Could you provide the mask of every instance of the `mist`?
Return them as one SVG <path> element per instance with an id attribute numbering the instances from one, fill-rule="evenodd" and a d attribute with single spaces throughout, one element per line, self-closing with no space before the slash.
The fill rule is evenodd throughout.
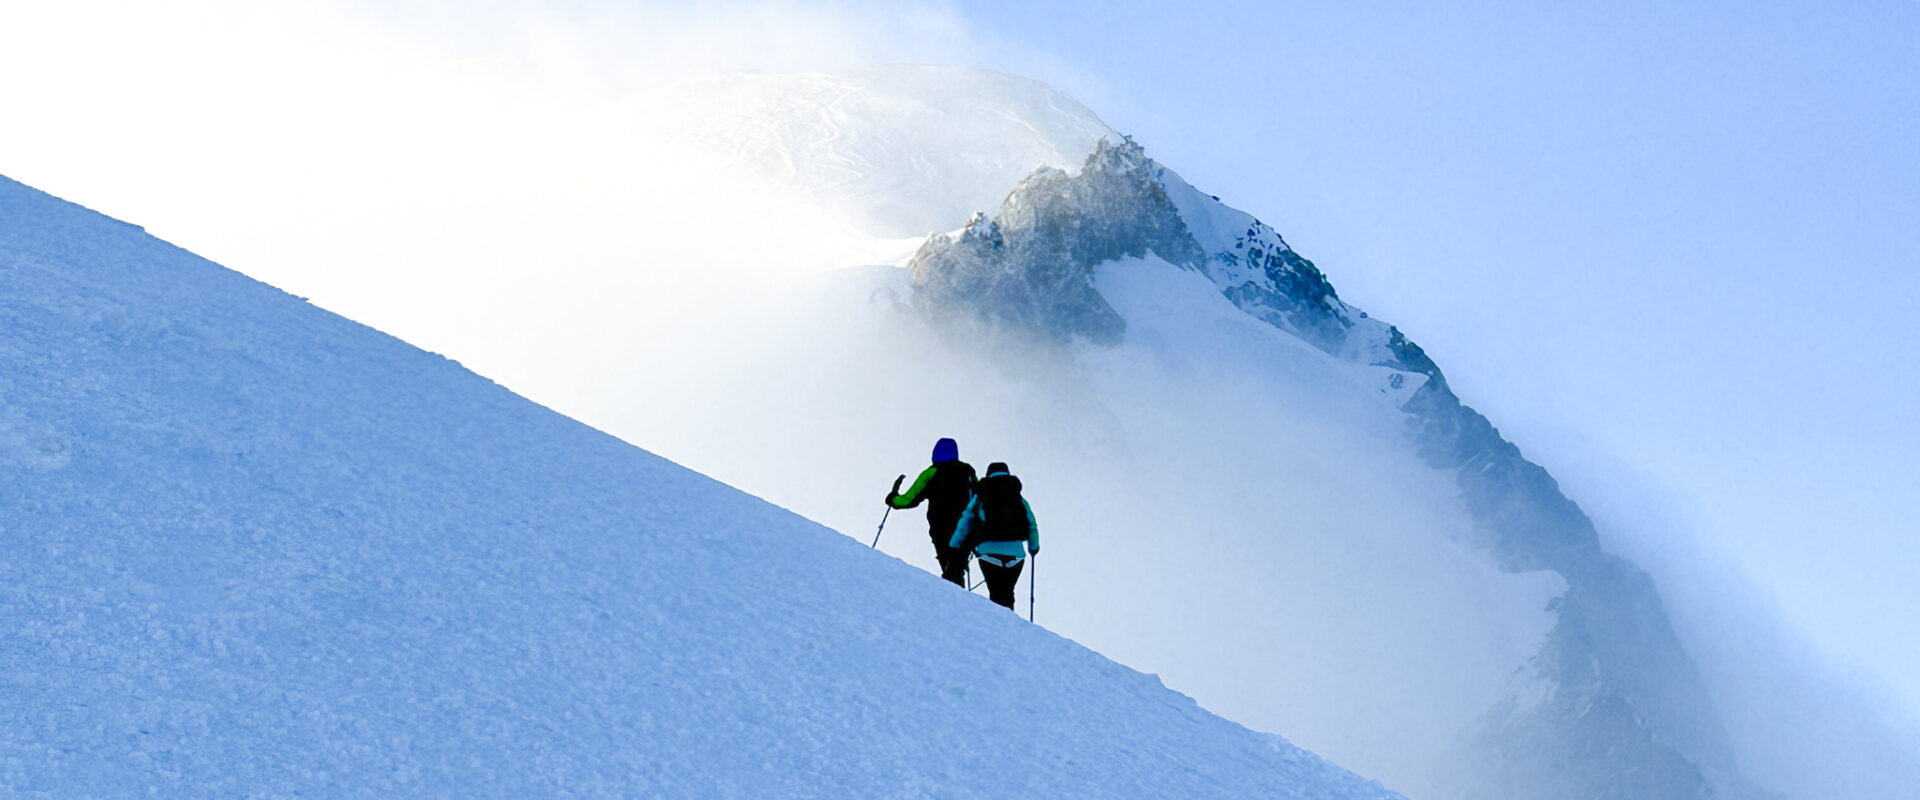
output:
<path id="1" fill-rule="evenodd" d="M 971 464 L 1005 461 L 1022 480 L 1043 532 L 1036 609 L 1040 623 L 1194 696 L 1203 706 L 1260 730 L 1275 732 L 1399 789 L 1418 792 L 1446 745 L 1499 697 L 1553 622 L 1546 605 L 1565 585 L 1553 574 L 1506 575 L 1452 540 L 1467 523 L 1449 478 L 1424 467 L 1401 436 L 1396 410 L 1352 403 L 1359 390 L 1309 348 L 1248 320 L 1205 283 L 1162 285 L 1179 271 L 1160 262 L 1115 266 L 1112 291 L 1145 299 L 1179 291 L 1222 329 L 1212 336 L 1193 337 L 1188 313 L 1132 331 L 1142 346 L 1053 348 L 1018 339 L 930 329 L 901 304 L 906 278 L 898 268 L 874 267 L 827 275 L 776 311 L 732 330 L 755 345 L 660 385 L 651 369 L 636 368 L 595 421 L 622 436 L 864 540 L 872 538 L 891 478 L 923 469 L 935 438 L 952 435 Z M 892 512 L 879 549 L 932 572 L 932 553 L 921 512 Z"/>
<path id="2" fill-rule="evenodd" d="M 1738 569 L 1733 555 L 1708 544 L 1684 498 L 1593 444 L 1562 436 L 1549 443 L 1549 449 L 1574 457 L 1555 458 L 1554 471 L 1571 496 L 1578 498 L 1599 529 L 1605 547 L 1644 566 L 1659 587 L 1677 632 L 1700 669 L 1744 770 L 1759 784 L 1793 797 L 1903 797 L 1920 781 L 1920 716 L 1886 680 L 1818 649 L 1805 633 L 1791 624 L 1777 602 Z"/>

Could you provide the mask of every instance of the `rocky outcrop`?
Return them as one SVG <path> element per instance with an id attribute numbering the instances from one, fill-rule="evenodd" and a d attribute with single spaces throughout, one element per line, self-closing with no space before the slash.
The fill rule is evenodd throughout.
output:
<path id="1" fill-rule="evenodd" d="M 1152 253 L 1172 263 L 1197 268 L 1206 258 L 1159 183 L 1127 161 L 1139 157 L 1137 146 L 1114 148 L 1103 139 L 1083 170 L 1075 176 L 1049 166 L 1032 173 L 1013 190 L 994 219 L 977 213 L 957 235 L 931 237 L 911 262 L 914 307 L 936 320 L 949 321 L 959 315 L 1036 332 L 1057 342 L 1079 337 L 1102 345 L 1119 343 L 1126 324 L 1093 286 L 1094 267 L 1104 262 Z"/>

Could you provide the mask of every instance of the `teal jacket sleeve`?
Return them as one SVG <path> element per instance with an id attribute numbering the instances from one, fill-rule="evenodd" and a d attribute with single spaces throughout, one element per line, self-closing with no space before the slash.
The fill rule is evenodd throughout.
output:
<path id="1" fill-rule="evenodd" d="M 976 496 L 968 502 L 957 524 L 949 543 L 949 548 L 960 548 L 965 541 L 975 519 L 979 517 L 978 497 Z"/>
<path id="2" fill-rule="evenodd" d="M 898 509 L 912 508 L 921 503 L 923 499 L 922 494 L 936 473 L 936 467 L 928 466 L 917 478 L 908 490 L 894 498 L 891 502 L 892 507 Z"/>
<path id="3" fill-rule="evenodd" d="M 1023 497 L 1022 503 L 1026 513 L 1029 530 L 1028 549 L 1029 554 L 1037 554 L 1040 548 L 1040 543 L 1037 524 L 1030 505 Z"/>

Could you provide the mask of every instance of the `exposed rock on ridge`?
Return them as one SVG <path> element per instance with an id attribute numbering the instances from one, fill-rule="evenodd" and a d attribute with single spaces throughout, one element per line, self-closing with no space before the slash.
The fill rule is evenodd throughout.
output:
<path id="1" fill-rule="evenodd" d="M 1134 161 L 1143 157 L 1135 144 L 1113 149 L 1104 139 L 1080 174 L 1043 166 L 1018 184 L 993 220 L 977 213 L 957 235 L 931 237 L 913 259 L 913 304 L 924 313 L 944 320 L 963 313 L 1032 330 L 1061 341 L 1077 336 L 1102 344 L 1119 343 L 1126 324 L 1093 286 L 1093 268 L 1103 262 L 1152 253 L 1181 266 L 1198 267 L 1206 258 L 1159 184 L 1146 178 Z"/>

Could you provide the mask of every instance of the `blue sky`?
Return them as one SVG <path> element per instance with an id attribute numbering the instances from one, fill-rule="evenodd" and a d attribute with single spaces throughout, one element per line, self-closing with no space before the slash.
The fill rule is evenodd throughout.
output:
<path id="1" fill-rule="evenodd" d="M 1409 3 L 761 4 L 310 2 L 260 7 L 214 0 L 175 5 L 51 4 L 0 11 L 0 73 L 38 77 L 0 84 L 0 106 L 27 122 L 0 130 L 0 172 L 140 224 L 223 263 L 264 264 L 284 256 L 287 233 L 323 238 L 366 221 L 339 210 L 357 202 L 368 220 L 409 200 L 406 187 L 369 192 L 369 181 L 418 178 L 384 140 L 433 57 L 525 59 L 560 93 L 609 98 L 662 82 L 741 68 L 786 71 L 900 61 L 962 64 L 1030 75 L 1073 94 L 1197 186 L 1267 221 L 1325 270 L 1346 299 L 1403 328 L 1444 366 L 1457 392 L 1558 477 L 1622 550 L 1664 565 L 1670 591 L 1696 577 L 1690 565 L 1726 560 L 1824 649 L 1889 681 L 1920 706 L 1920 533 L 1908 508 L 1920 447 L 1916 303 L 1920 290 L 1920 7 L 1896 3 L 1413 4 Z M 479 116 L 456 125 L 537 125 L 524 119 Z"/>

